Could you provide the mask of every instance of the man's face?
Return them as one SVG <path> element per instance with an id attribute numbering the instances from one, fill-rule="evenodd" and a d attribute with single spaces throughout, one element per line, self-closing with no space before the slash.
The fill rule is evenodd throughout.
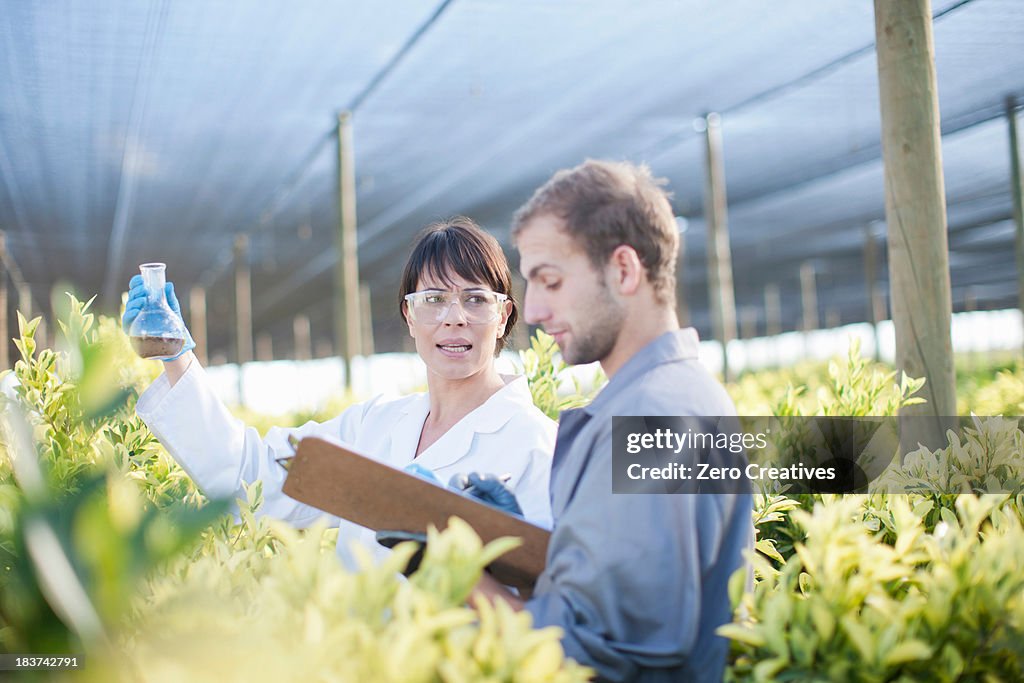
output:
<path id="1" fill-rule="evenodd" d="M 517 247 L 520 253 L 520 270 L 527 282 L 524 310 L 524 317 L 528 323 L 542 326 L 545 332 L 552 335 L 559 346 L 564 360 L 573 365 L 605 360 L 614 349 L 625 322 L 625 307 L 607 287 L 604 273 L 594 268 L 585 253 L 562 228 L 563 221 L 551 215 L 540 215 L 526 224 L 517 236 Z"/>

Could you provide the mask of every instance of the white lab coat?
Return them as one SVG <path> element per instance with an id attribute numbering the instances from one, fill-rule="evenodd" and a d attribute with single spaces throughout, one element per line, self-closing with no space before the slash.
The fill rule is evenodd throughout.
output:
<path id="1" fill-rule="evenodd" d="M 355 566 L 350 544 L 358 540 L 378 558 L 388 552 L 376 544 L 374 532 L 292 499 L 280 491 L 287 473 L 275 460 L 294 453 L 286 437 L 320 436 L 340 441 L 356 451 L 399 469 L 412 462 L 430 402 L 426 393 L 390 398 L 382 396 L 347 408 L 341 415 L 323 423 L 310 422 L 298 428 L 272 428 L 264 438 L 230 413 L 213 390 L 203 368 L 195 362 L 172 388 L 163 374 L 138 399 L 136 411 L 143 421 L 204 493 L 213 498 L 245 498 L 242 482 L 262 481 L 264 501 L 261 513 L 304 527 L 323 517 L 340 527 L 337 552 L 347 566 Z M 506 378 L 506 385 L 449 430 L 416 459 L 417 464 L 433 471 L 445 484 L 453 474 L 474 471 L 512 475 L 508 485 L 514 491 L 528 521 L 551 528 L 549 481 L 552 455 L 557 425 L 533 405 L 525 377 Z"/>

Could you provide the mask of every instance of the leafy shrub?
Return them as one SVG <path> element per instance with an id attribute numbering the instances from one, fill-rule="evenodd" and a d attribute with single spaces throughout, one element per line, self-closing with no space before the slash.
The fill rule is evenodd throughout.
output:
<path id="1" fill-rule="evenodd" d="M 958 409 L 961 415 L 971 414 L 987 416 L 1024 416 L 1024 368 L 1019 366 L 1013 370 L 1005 370 L 998 372 L 993 380 L 979 384 L 969 393 L 958 394 Z"/>
<path id="2" fill-rule="evenodd" d="M 122 337 L 115 324 L 103 319 L 97 328 L 86 304 L 72 299 L 67 323 L 61 326 L 71 343 L 67 351 L 36 350 L 34 334 L 39 322 L 20 319 L 22 360 L 15 366 L 13 395 L 3 399 L 4 423 L 0 455 L 0 517 L 0 652 L 87 653 L 88 669 L 68 679 L 93 681 L 268 680 L 355 681 L 584 681 L 590 672 L 564 657 L 557 628 L 532 630 L 530 615 L 514 613 L 504 605 L 476 612 L 462 605 L 485 566 L 515 544 L 507 538 L 485 545 L 465 523 L 453 518 L 444 533 L 432 531 L 422 567 L 406 582 L 398 572 L 415 548 L 403 545 L 384 564 L 374 567 L 365 551 L 362 572 L 345 573 L 334 553 L 335 530 L 298 531 L 257 515 L 263 496 L 259 483 L 249 486 L 236 521 L 223 502 L 207 503 L 133 414 L 135 391 L 151 370 L 120 357 L 123 339 L 104 340 L 105 329 Z"/>
<path id="3" fill-rule="evenodd" d="M 602 371 L 597 370 L 591 384 L 592 388 L 589 393 L 585 392 L 578 379 L 574 376 L 566 377 L 568 367 L 558 354 L 558 349 L 553 337 L 538 329 L 531 339 L 530 348 L 520 353 L 534 404 L 543 412 L 551 418 L 557 420 L 561 411 L 580 407 L 588 403 L 606 381 Z M 571 390 L 566 386 L 571 383 Z"/>
<path id="4" fill-rule="evenodd" d="M 853 340 L 844 362 L 832 361 L 826 365 L 825 376 L 819 379 L 813 400 L 807 400 L 806 387 L 789 385 L 778 396 L 771 410 L 779 420 L 779 427 L 769 436 L 770 448 L 790 458 L 812 460 L 799 455 L 813 446 L 805 433 L 809 426 L 806 417 L 811 415 L 861 417 L 895 415 L 901 407 L 921 402 L 914 394 L 923 386 L 924 381 L 903 376 L 896 382 L 897 373 L 880 364 L 861 356 L 858 342 Z M 785 487 L 775 482 L 763 482 L 754 499 L 754 522 L 757 535 L 757 550 L 780 564 L 793 553 L 794 544 L 802 538 L 803 530 L 786 511 L 796 509 L 810 510 L 821 497 L 809 494 L 787 496 Z"/>
<path id="5" fill-rule="evenodd" d="M 886 544 L 862 522 L 861 497 L 832 497 L 815 505 L 812 514 L 798 509 L 791 516 L 807 537 L 778 571 L 759 558 L 761 580 L 744 600 L 749 616 L 719 631 L 733 640 L 734 663 L 729 673 L 729 680 L 907 681 L 1020 680 L 1024 674 L 1024 574 L 1018 570 L 1024 560 L 1024 531 L 1017 516 L 1003 513 L 998 507 L 1006 497 L 963 496 L 956 501 L 956 513 L 932 533 L 925 531 L 923 517 L 933 504 L 922 500 L 913 509 L 908 498 L 892 496 L 886 523 L 897 542 Z"/>
<path id="6" fill-rule="evenodd" d="M 1020 680 L 1024 622 L 1024 576 L 1016 569 L 1024 546 L 1022 478 L 1024 436 L 1015 420 L 983 419 L 959 435 L 949 432 L 950 446 L 933 451 L 923 448 L 907 455 L 903 467 L 895 462 L 876 485 L 888 491 L 905 489 L 909 495 L 787 496 L 784 490 L 766 489 L 755 497 L 754 523 L 759 535 L 752 559 L 757 580 L 753 593 L 740 597 L 741 583 L 734 583 L 734 599 L 743 605 L 736 622 L 721 629 L 734 642 L 730 680 L 910 681 L 923 680 Z M 806 387 L 790 385 L 771 409 L 782 418 L 801 415 L 895 416 L 900 407 L 914 402 L 922 381 L 900 378 L 884 366 L 861 359 L 854 346 L 844 364 L 832 362 L 810 401 Z M 800 448 L 800 434 L 796 429 L 784 431 L 775 444 L 783 448 Z M 1003 496 L 976 495 L 985 491 L 1005 491 Z"/>

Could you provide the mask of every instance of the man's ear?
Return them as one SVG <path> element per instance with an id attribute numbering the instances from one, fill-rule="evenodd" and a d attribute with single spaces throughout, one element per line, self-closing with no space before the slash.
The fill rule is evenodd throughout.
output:
<path id="1" fill-rule="evenodd" d="M 609 257 L 608 266 L 610 278 L 609 282 L 621 296 L 633 296 L 639 289 L 645 278 L 645 269 L 635 249 L 628 245 L 618 245 Z"/>

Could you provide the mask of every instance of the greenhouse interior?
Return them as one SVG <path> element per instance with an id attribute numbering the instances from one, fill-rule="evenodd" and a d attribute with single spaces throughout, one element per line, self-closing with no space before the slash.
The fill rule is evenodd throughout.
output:
<path id="1" fill-rule="evenodd" d="M 1024 680 L 1024 226 L 1019 125 L 1024 102 L 1024 4 L 1018 0 L 633 0 L 416 0 L 0 2 L 0 506 L 0 681 L 1015 681 Z"/>

